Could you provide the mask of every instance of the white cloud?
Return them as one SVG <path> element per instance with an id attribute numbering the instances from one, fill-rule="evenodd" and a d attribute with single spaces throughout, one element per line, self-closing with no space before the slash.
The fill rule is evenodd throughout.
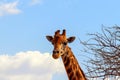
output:
<path id="1" fill-rule="evenodd" d="M 10 14 L 19 14 L 21 11 L 17 8 L 18 4 L 18 1 L 14 1 L 14 2 L 5 3 L 1 3 L 0 6 L 0 16 L 2 16 Z"/>
<path id="2" fill-rule="evenodd" d="M 32 0 L 30 3 L 30 5 L 35 5 L 43 3 L 42 2 L 42 0 Z"/>
<path id="3" fill-rule="evenodd" d="M 52 80 L 52 78 L 53 74 L 58 73 L 63 73 L 64 69 L 62 61 L 53 59 L 49 53 L 45 53 L 43 54 L 38 51 L 30 51 L 26 52 L 22 52 L 15 54 L 17 55 L 12 56 L 4 55 L 0 55 L 0 80 Z"/>

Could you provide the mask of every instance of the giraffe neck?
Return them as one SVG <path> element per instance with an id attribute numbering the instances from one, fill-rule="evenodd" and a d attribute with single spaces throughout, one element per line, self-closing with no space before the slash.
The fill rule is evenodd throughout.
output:
<path id="1" fill-rule="evenodd" d="M 85 75 L 79 65 L 76 58 L 75 57 L 72 52 L 70 48 L 68 46 L 67 49 L 66 53 L 63 54 L 62 57 L 63 62 L 68 76 L 69 80 L 87 80 L 85 77 Z"/>

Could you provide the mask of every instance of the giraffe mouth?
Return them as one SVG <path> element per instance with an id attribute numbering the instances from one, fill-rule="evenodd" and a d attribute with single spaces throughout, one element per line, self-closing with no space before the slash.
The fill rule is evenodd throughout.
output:
<path id="1" fill-rule="evenodd" d="M 52 57 L 55 59 L 58 59 L 60 56 L 60 54 L 58 53 L 53 53 Z"/>

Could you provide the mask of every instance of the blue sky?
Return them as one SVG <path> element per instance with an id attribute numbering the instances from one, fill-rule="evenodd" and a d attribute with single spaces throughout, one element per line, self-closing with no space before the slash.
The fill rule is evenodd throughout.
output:
<path id="1" fill-rule="evenodd" d="M 78 59 L 79 63 L 80 61 L 82 57 L 78 56 L 80 52 L 81 46 L 79 43 L 79 38 L 83 40 L 85 40 L 89 37 L 85 35 L 88 33 L 100 32 L 101 28 L 101 24 L 102 25 L 110 27 L 116 25 L 120 26 L 120 4 L 119 6 L 120 1 L 118 0 L 91 0 L 0 0 L 0 55 L 4 55 L 6 54 L 11 55 L 15 55 L 20 52 L 33 51 L 39 51 L 42 53 L 48 52 L 51 54 L 53 48 L 50 43 L 46 40 L 45 36 L 48 35 L 53 35 L 56 30 L 58 29 L 63 30 L 61 29 L 66 29 L 67 31 L 67 35 L 70 36 L 76 36 L 76 39 L 74 43 L 70 44 L 74 53 Z M 61 77 L 61 76 L 57 75 L 51 80 L 54 80 Z M 63 79 L 67 79 L 66 76 L 62 75 Z"/>

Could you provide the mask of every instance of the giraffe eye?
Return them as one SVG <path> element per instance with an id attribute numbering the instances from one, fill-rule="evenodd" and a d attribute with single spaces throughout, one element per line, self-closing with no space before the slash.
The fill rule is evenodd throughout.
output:
<path id="1" fill-rule="evenodd" d="M 64 45 L 67 45 L 67 42 L 63 42 Z"/>

